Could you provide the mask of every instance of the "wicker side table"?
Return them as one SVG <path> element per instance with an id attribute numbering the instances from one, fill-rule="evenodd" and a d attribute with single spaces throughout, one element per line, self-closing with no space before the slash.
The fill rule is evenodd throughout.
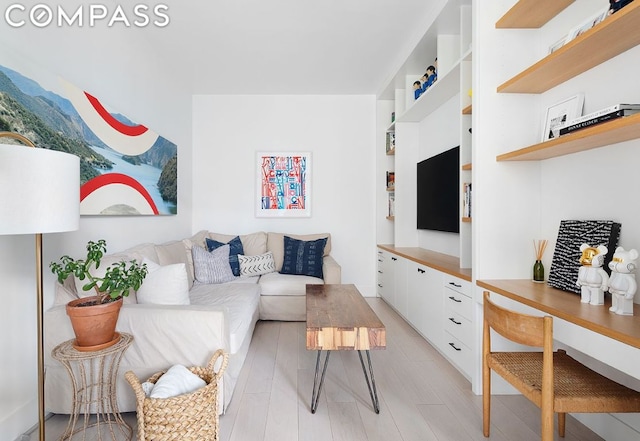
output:
<path id="1" fill-rule="evenodd" d="M 102 440 L 102 428 L 107 427 L 112 440 L 116 440 L 116 428 L 128 440 L 132 439 L 133 430 L 123 419 L 118 411 L 116 392 L 116 380 L 121 359 L 125 351 L 133 343 L 133 336 L 122 332 L 120 340 L 114 345 L 98 351 L 82 352 L 73 348 L 74 340 L 68 340 L 55 347 L 52 352 L 52 357 L 62 363 L 68 371 L 73 386 L 73 395 L 72 412 L 66 429 L 59 441 L 74 439 L 74 435 L 82 433 L 83 438 L 87 429 L 95 427 L 97 431 L 97 440 Z M 95 417 L 90 416 L 94 413 Z"/>

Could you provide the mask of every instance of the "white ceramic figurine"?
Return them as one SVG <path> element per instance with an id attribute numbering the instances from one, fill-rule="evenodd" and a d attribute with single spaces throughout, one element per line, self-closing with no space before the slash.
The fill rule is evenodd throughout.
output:
<path id="1" fill-rule="evenodd" d="M 635 276 L 632 272 L 637 268 L 636 260 L 638 257 L 638 252 L 634 249 L 627 251 L 622 247 L 617 247 L 612 260 L 609 264 L 609 267 L 612 271 L 609 283 L 609 291 L 612 295 L 612 304 L 610 311 L 620 315 L 633 315 L 633 300 L 637 287 Z"/>
<path id="2" fill-rule="evenodd" d="M 581 254 L 580 261 L 581 267 L 579 268 L 578 277 L 576 284 L 581 287 L 581 302 L 593 305 L 600 305 L 604 304 L 604 292 L 608 289 L 609 276 L 602 267 L 604 263 L 604 259 L 608 251 L 607 246 L 601 245 L 596 248 L 583 243 L 580 247 Z"/>

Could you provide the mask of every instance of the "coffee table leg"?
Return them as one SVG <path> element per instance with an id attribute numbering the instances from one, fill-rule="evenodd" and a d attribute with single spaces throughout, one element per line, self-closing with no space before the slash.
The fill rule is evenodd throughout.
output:
<path id="1" fill-rule="evenodd" d="M 358 351 L 359 356 L 370 395 L 375 412 L 378 414 L 380 413 L 379 403 L 373 370 L 372 364 L 370 356 L 370 351 L 366 350 L 366 352 L 368 363 L 369 374 L 368 375 L 362 355 L 362 351 Z M 370 377 L 371 381 L 369 379 L 369 375 Z"/>
<path id="2" fill-rule="evenodd" d="M 318 378 L 320 363 L 321 355 L 322 351 L 320 350 L 317 355 L 317 359 L 316 363 L 313 390 L 311 404 L 311 411 L 314 415 L 317 409 L 318 403 L 328 364 L 330 353 L 330 351 L 326 351 L 325 359 L 323 368 L 319 383 L 318 382 Z"/>

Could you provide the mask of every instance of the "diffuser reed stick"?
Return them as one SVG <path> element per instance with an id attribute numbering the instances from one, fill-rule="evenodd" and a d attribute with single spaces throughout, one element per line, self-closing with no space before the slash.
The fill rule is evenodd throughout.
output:
<path id="1" fill-rule="evenodd" d="M 547 244 L 547 240 L 534 240 L 533 243 L 536 256 L 536 260 L 542 260 Z"/>

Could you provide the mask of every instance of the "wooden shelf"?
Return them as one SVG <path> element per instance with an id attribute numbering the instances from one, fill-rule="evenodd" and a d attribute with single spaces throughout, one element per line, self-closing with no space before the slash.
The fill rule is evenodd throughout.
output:
<path id="1" fill-rule="evenodd" d="M 465 163 L 467 164 L 463 164 L 461 167 L 462 170 L 466 170 L 468 171 L 472 170 L 472 163 Z"/>
<path id="2" fill-rule="evenodd" d="M 386 219 L 389 220 L 393 221 L 395 220 L 395 216 L 386 216 Z"/>
<path id="3" fill-rule="evenodd" d="M 386 152 L 386 155 L 392 156 L 395 155 L 395 148 L 392 149 Z"/>
<path id="4" fill-rule="evenodd" d="M 472 114 L 472 105 L 469 105 L 462 109 L 462 114 L 464 115 L 468 115 Z"/>
<path id="5" fill-rule="evenodd" d="M 584 33 L 501 85 L 496 89 L 500 93 L 542 93 L 640 44 L 640 2 L 633 2 Z"/>
<path id="6" fill-rule="evenodd" d="M 623 117 L 604 123 L 579 130 L 561 137 L 503 154 L 497 156 L 497 161 L 517 161 L 540 160 L 552 158 L 613 144 L 633 139 L 640 138 L 640 113 L 634 115 Z"/>
<path id="7" fill-rule="evenodd" d="M 388 192 L 393 192 L 395 191 L 395 187 L 387 187 L 386 190 Z"/>
<path id="8" fill-rule="evenodd" d="M 575 1 L 576 0 L 519 0 L 496 24 L 496 28 L 539 28 Z"/>
<path id="9" fill-rule="evenodd" d="M 610 313 L 608 309 L 611 304 L 610 296 L 605 296 L 605 305 L 597 306 L 581 303 L 579 295 L 553 288 L 544 283 L 535 283 L 529 280 L 478 280 L 477 285 L 488 290 L 507 297 L 554 316 L 634 347 L 640 349 L 640 305 L 634 305 L 634 316 L 622 316 Z"/>
<path id="10" fill-rule="evenodd" d="M 460 258 L 422 248 L 414 247 L 399 247 L 389 244 L 378 244 L 378 248 L 382 249 L 410 260 L 422 265 L 428 266 L 444 273 L 458 277 L 469 282 L 473 281 L 472 280 L 471 268 L 460 268 Z"/>
<path id="11" fill-rule="evenodd" d="M 468 223 L 472 222 L 472 218 L 470 217 L 462 217 L 462 222 L 467 223 Z"/>

